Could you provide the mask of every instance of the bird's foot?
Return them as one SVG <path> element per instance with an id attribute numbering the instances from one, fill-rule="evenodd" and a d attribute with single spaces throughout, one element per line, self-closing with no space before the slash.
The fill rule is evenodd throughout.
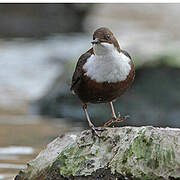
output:
<path id="1" fill-rule="evenodd" d="M 91 126 L 92 134 L 98 136 L 100 138 L 102 137 L 97 133 L 97 129 L 93 126 Z"/>
<path id="2" fill-rule="evenodd" d="M 127 115 L 123 116 L 121 116 L 119 112 L 117 117 L 114 117 L 110 120 L 104 123 L 104 127 L 107 127 L 111 125 L 112 123 L 117 122 L 122 122 L 131 116 Z"/>
<path id="3" fill-rule="evenodd" d="M 103 131 L 108 130 L 104 127 L 94 127 L 96 131 L 102 132 Z"/>
<path id="4" fill-rule="evenodd" d="M 92 131 L 92 134 L 95 135 L 100 138 L 104 138 L 103 137 L 99 135 L 98 131 L 102 132 L 103 131 L 107 129 L 104 127 L 94 127 L 94 125 L 92 126 L 90 126 Z"/>

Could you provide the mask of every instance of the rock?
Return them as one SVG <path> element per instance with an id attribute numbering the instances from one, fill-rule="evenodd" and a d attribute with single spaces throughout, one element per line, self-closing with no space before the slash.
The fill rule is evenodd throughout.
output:
<path id="1" fill-rule="evenodd" d="M 20 171 L 20 173 L 16 176 L 15 180 L 32 180 L 41 179 L 52 180 L 71 179 L 75 180 L 88 179 L 111 180 L 116 178 L 121 179 L 161 180 L 180 179 L 180 129 L 166 128 L 157 128 L 149 126 L 145 127 L 132 127 L 110 128 L 99 132 L 102 138 L 98 138 L 97 136 L 93 136 L 90 130 L 83 131 L 83 132 L 67 134 L 59 137 L 49 144 L 46 149 L 41 152 L 36 158 L 28 163 L 26 169 Z"/>

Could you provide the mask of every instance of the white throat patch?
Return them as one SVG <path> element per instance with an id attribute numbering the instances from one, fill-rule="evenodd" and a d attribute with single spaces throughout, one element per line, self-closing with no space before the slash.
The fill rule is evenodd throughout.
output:
<path id="1" fill-rule="evenodd" d="M 116 48 L 112 45 L 113 46 L 110 52 L 103 55 L 96 55 L 92 54 L 87 60 L 88 61 L 84 64 L 83 68 L 86 72 L 85 74 L 93 80 L 94 80 L 97 82 L 114 82 L 124 81 L 127 77 L 131 69 L 131 67 L 129 63 L 131 61 L 129 57 L 125 56 L 123 53 L 119 53 Z"/>

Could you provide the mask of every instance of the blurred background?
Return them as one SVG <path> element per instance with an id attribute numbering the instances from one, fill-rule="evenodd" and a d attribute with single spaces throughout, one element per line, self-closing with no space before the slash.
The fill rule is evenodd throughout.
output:
<path id="1" fill-rule="evenodd" d="M 69 89 L 74 68 L 79 56 L 91 47 L 92 34 L 94 30 L 102 26 L 108 27 L 112 30 L 119 41 L 121 48 L 129 52 L 133 59 L 136 67 L 136 75 L 134 83 L 129 90 L 114 103 L 116 112 L 120 111 L 122 115 L 130 114 L 130 118 L 120 124 L 113 124 L 116 126 L 122 126 L 129 125 L 133 126 L 152 125 L 158 127 L 180 127 L 180 25 L 179 21 L 180 17 L 180 4 L 0 4 L 0 179 L 13 179 L 14 175 L 18 173 L 19 169 L 23 168 L 28 161 L 33 158 L 51 141 L 60 134 L 71 131 L 80 131 L 88 128 L 86 120 L 79 99 L 71 94 Z M 97 105 L 88 105 L 88 111 L 92 120 L 96 126 L 102 126 L 105 122 L 111 118 L 110 108 L 108 104 L 101 104 Z"/>

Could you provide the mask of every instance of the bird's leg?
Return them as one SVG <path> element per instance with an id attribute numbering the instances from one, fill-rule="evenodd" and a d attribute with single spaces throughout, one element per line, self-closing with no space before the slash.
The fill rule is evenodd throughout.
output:
<path id="1" fill-rule="evenodd" d="M 111 102 L 109 103 L 110 105 L 111 110 L 112 114 L 112 119 L 108 121 L 104 124 L 105 127 L 109 126 L 114 122 L 121 122 L 128 118 L 129 116 L 128 115 L 124 116 L 121 117 L 120 113 L 118 113 L 118 117 L 116 116 L 115 111 L 113 105 L 113 103 Z"/>
<path id="2" fill-rule="evenodd" d="M 113 119 L 117 119 L 113 105 L 113 103 L 112 102 L 108 103 L 110 104 L 111 111 L 112 113 L 112 117 Z"/>
<path id="3" fill-rule="evenodd" d="M 93 133 L 99 137 L 100 137 L 97 132 L 95 128 L 93 123 L 91 121 L 88 114 L 87 109 L 87 104 L 83 104 L 83 109 L 85 113 L 88 123 Z"/>
<path id="4" fill-rule="evenodd" d="M 113 103 L 112 102 L 108 103 L 110 104 L 110 108 L 112 113 L 112 119 L 106 122 L 105 122 L 104 126 L 106 127 L 111 125 L 114 121 L 116 121 L 117 118 L 115 112 L 113 105 Z"/>

